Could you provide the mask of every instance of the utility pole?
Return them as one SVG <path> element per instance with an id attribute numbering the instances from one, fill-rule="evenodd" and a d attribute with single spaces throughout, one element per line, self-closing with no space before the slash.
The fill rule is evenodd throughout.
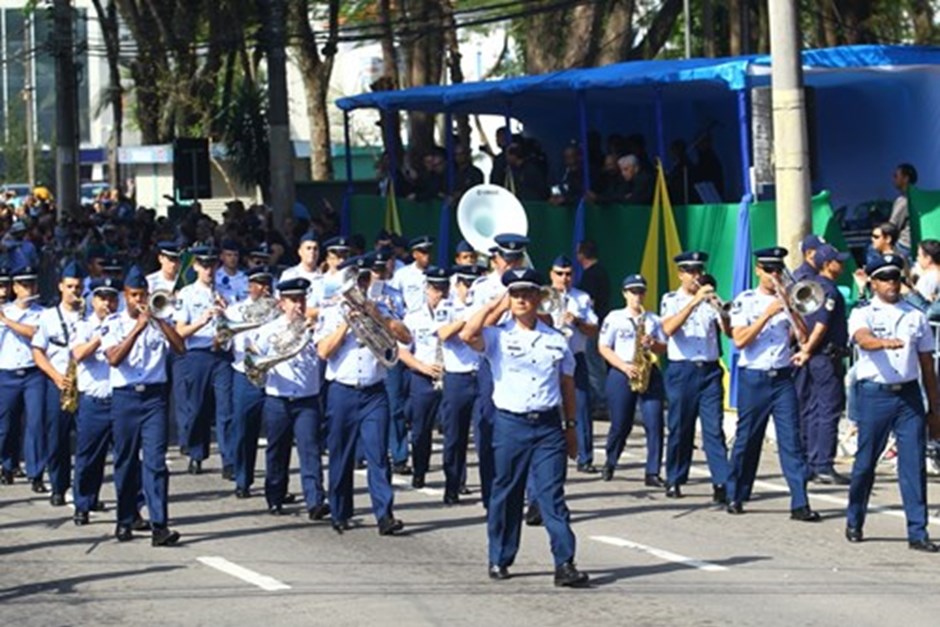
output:
<path id="1" fill-rule="evenodd" d="M 24 20 L 24 39 L 23 43 L 24 57 L 24 88 L 23 93 L 25 104 L 25 113 L 24 118 L 27 155 L 27 177 L 30 190 L 34 189 L 36 185 L 36 166 L 35 151 L 34 114 L 33 61 L 32 39 L 31 41 L 32 21 L 28 14 Z"/>
<path id="2" fill-rule="evenodd" d="M 268 110 L 270 191 L 269 196 L 273 211 L 274 227 L 283 232 L 287 218 L 292 214 L 295 195 L 293 171 L 293 151 L 290 139 L 289 117 L 286 70 L 286 47 L 284 26 L 285 14 L 284 0 L 264 0 L 267 7 L 267 68 L 269 105 Z"/>
<path id="3" fill-rule="evenodd" d="M 53 46 L 55 62 L 56 97 L 56 197 L 59 218 L 77 214 L 79 209 L 78 162 L 78 114 L 77 77 L 74 59 L 74 51 L 72 22 L 73 12 L 70 0 L 54 0 L 53 9 Z"/>
<path id="4" fill-rule="evenodd" d="M 811 231 L 810 170 L 806 113 L 797 11 L 795 0 L 768 0 L 772 64 L 772 95 L 776 196 L 776 222 L 778 243 L 790 250 L 789 261 L 792 266 L 802 260 L 799 250 L 800 240 Z"/>
<path id="5" fill-rule="evenodd" d="M 691 48 L 691 6 L 690 8 L 691 0 L 683 0 L 684 26 L 684 44 L 685 58 L 690 59 L 692 55 Z"/>

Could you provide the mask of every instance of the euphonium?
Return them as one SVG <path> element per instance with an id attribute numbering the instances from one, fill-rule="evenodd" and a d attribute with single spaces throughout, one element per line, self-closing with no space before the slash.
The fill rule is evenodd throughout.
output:
<path id="1" fill-rule="evenodd" d="M 215 344 L 219 346 L 225 345 L 236 334 L 249 330 L 255 329 L 273 320 L 279 313 L 276 299 L 266 296 L 253 301 L 242 304 L 239 309 L 242 321 L 234 322 L 222 315 L 216 323 L 216 334 L 214 340 Z"/>
<path id="2" fill-rule="evenodd" d="M 360 343 L 368 348 L 380 363 L 387 368 L 393 367 L 398 361 L 398 342 L 387 329 L 383 320 L 373 315 L 372 310 L 366 306 L 367 298 L 358 285 L 358 271 L 352 268 L 343 283 L 340 293 L 342 300 L 341 304 L 344 319 Z"/>
<path id="3" fill-rule="evenodd" d="M 67 368 L 65 374 L 66 384 L 65 388 L 60 394 L 60 406 L 61 410 L 69 413 L 75 413 L 78 408 L 77 367 L 77 363 L 70 353 Z M 78 298 L 77 302 L 80 313 L 80 319 L 84 319 L 85 303 L 84 299 Z"/>
<path id="4" fill-rule="evenodd" d="M 244 362 L 246 376 L 252 384 L 258 387 L 263 387 L 265 383 L 267 372 L 272 368 L 283 362 L 291 359 L 304 350 L 312 339 L 314 333 L 304 318 L 300 318 L 290 324 L 278 334 L 271 337 L 269 341 L 272 354 L 259 357 L 250 352 L 246 352 Z"/>
<path id="5" fill-rule="evenodd" d="M 630 389 L 634 392 L 642 394 L 648 389 L 652 369 L 655 362 L 655 356 L 649 351 L 645 345 L 647 334 L 646 332 L 644 316 L 641 315 L 636 325 L 636 329 L 633 364 L 637 371 L 636 377 L 630 377 Z"/>

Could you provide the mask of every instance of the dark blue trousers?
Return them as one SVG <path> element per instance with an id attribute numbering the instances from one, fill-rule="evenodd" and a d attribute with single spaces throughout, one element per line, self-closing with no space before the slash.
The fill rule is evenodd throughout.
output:
<path id="1" fill-rule="evenodd" d="M 154 384 L 139 392 L 133 388 L 117 388 L 113 390 L 111 414 L 114 445 L 114 475 L 118 506 L 117 521 L 119 525 L 131 525 L 137 512 L 137 501 L 139 489 L 142 485 L 151 523 L 158 528 L 167 525 L 168 473 L 166 462 L 168 420 L 166 413 L 166 403 L 167 389 L 165 384 Z"/>
<path id="2" fill-rule="evenodd" d="M 178 447 L 188 447 L 186 423 L 188 413 L 186 408 L 188 388 L 185 354 L 179 355 L 170 352 L 167 356 L 167 367 L 169 372 L 168 383 L 171 389 L 171 393 L 168 403 L 168 415 L 174 422 Z"/>
<path id="3" fill-rule="evenodd" d="M 664 429 L 663 408 L 664 389 L 663 378 L 658 368 L 651 369 L 649 386 L 644 394 L 639 394 L 630 390 L 630 379 L 622 372 L 614 368 L 609 368 L 606 385 L 606 396 L 611 420 L 606 447 L 606 465 L 615 469 L 633 426 L 637 405 L 639 403 L 645 427 L 647 453 L 645 471 L 645 475 L 659 475 L 662 462 Z"/>
<path id="4" fill-rule="evenodd" d="M 25 427 L 24 453 L 26 465 L 26 473 L 29 479 L 42 478 L 47 459 L 44 414 L 46 377 L 37 367 L 18 370 L 0 370 L 0 441 L 5 452 L 19 450 L 15 443 L 7 443 L 9 431 L 18 432 L 16 428 L 11 429 L 13 422 L 19 420 L 21 413 L 25 413 Z M 3 459 L 4 470 L 11 471 L 18 465 L 19 460 L 12 457 Z"/>
<path id="5" fill-rule="evenodd" d="M 45 386 L 44 403 L 45 434 L 47 445 L 47 460 L 46 464 L 52 493 L 64 495 L 70 486 L 72 467 L 71 435 L 73 424 L 73 415 L 61 409 L 61 396 L 60 391 L 50 378 L 44 376 Z"/>
<path id="6" fill-rule="evenodd" d="M 107 454 L 112 442 L 111 398 L 99 399 L 82 394 L 79 399 L 79 406 L 76 418 L 76 448 L 73 490 L 75 509 L 79 512 L 89 512 L 98 501 L 104 473 Z"/>
<path id="7" fill-rule="evenodd" d="M 723 485 L 727 482 L 729 471 L 727 446 L 723 429 L 723 401 L 722 370 L 718 362 L 704 362 L 676 361 L 669 364 L 665 374 L 666 391 L 669 403 L 667 420 L 668 434 L 666 458 L 667 482 L 671 485 L 681 485 L 687 482 L 693 454 L 696 417 L 700 417 L 704 451 L 713 485 Z"/>
<path id="8" fill-rule="evenodd" d="M 253 483 L 257 456 L 258 442 L 262 421 L 262 410 L 265 398 L 264 391 L 250 382 L 245 374 L 233 370 L 233 407 L 234 419 L 232 424 L 234 461 L 236 486 L 240 489 L 248 490 Z"/>
<path id="9" fill-rule="evenodd" d="M 17 416 L 11 416 L 11 420 L 7 428 L 4 436 L 5 440 L 0 439 L 0 462 L 5 469 L 18 467 L 22 459 L 22 455 L 24 427 L 24 416 L 21 414 Z M 4 428 L 4 424 L 0 424 L 0 433 Z"/>
<path id="10" fill-rule="evenodd" d="M 322 463 L 322 449 L 320 437 L 320 425 L 321 417 L 318 398 L 314 396 L 292 399 L 270 396 L 264 398 L 263 415 L 267 440 L 266 457 L 265 496 L 269 507 L 281 505 L 288 486 L 292 443 L 296 441 L 300 467 L 301 484 L 308 511 L 324 502 Z"/>
<path id="11" fill-rule="evenodd" d="M 414 372 L 409 372 L 409 392 L 407 406 L 407 415 L 412 427 L 412 451 L 414 474 L 419 477 L 425 476 L 429 470 L 434 427 L 437 421 L 437 416 L 441 403 L 441 392 L 433 390 L 433 381 L 430 377 Z"/>
<path id="12" fill-rule="evenodd" d="M 393 498 L 387 452 L 389 414 L 387 393 L 382 383 L 363 388 L 356 388 L 333 381 L 330 385 L 328 400 L 328 417 L 330 421 L 329 442 L 329 496 L 332 519 L 336 525 L 347 521 L 353 516 L 353 475 L 356 445 L 359 439 L 368 465 L 367 476 L 373 514 L 377 520 L 392 515 Z"/>
<path id="13" fill-rule="evenodd" d="M 800 411 L 800 431 L 807 461 L 807 467 L 811 473 L 827 473 L 832 471 L 838 443 L 838 423 L 845 407 L 844 371 L 841 360 L 823 355 L 813 355 L 807 363 L 796 370 L 795 381 Z"/>
<path id="14" fill-rule="evenodd" d="M 589 370 L 584 352 L 575 355 L 576 366 L 574 374 L 576 409 L 576 432 L 578 447 L 577 464 L 591 464 L 593 460 L 593 421 L 591 417 L 590 383 Z"/>
<path id="15" fill-rule="evenodd" d="M 885 448 L 891 431 L 895 433 L 898 457 L 897 474 L 907 525 L 908 541 L 919 541 L 927 538 L 927 517 L 925 451 L 925 413 L 918 382 L 908 382 L 900 390 L 892 391 L 870 381 L 858 381 L 859 411 L 857 416 L 858 436 L 858 447 L 852 472 L 847 513 L 847 526 L 859 528 L 863 527 L 878 460 Z"/>
<path id="16" fill-rule="evenodd" d="M 490 564 L 508 566 L 513 563 L 519 548 L 526 487 L 530 471 L 532 474 L 532 498 L 538 502 L 549 538 L 555 565 L 560 565 L 574 558 L 576 541 L 569 522 L 570 515 L 565 502 L 564 489 L 567 467 L 566 442 L 558 410 L 542 412 L 536 420 L 497 410 L 493 425 L 494 478 L 487 519 Z"/>
<path id="17" fill-rule="evenodd" d="M 781 468 L 790 492 L 791 510 L 808 505 L 806 485 L 808 475 L 800 440 L 797 400 L 792 377 L 792 370 L 788 368 L 776 371 L 776 376 L 771 376 L 769 372 L 742 368 L 739 374 L 738 420 L 734 445 L 731 458 L 731 473 L 728 480 L 727 491 L 729 501 L 742 502 L 749 501 L 756 476 L 768 420 L 773 415 Z"/>
<path id="18" fill-rule="evenodd" d="M 400 362 L 388 370 L 385 381 L 385 387 L 388 395 L 390 420 L 388 444 L 389 454 L 394 464 L 408 464 L 408 428 L 406 410 L 406 403 L 408 396 L 408 385 L 409 379 L 407 369 L 403 363 Z"/>
<path id="19" fill-rule="evenodd" d="M 440 413 L 443 430 L 443 467 L 445 478 L 445 495 L 456 496 L 465 480 L 469 434 L 475 404 L 478 398 L 478 388 L 477 373 L 445 373 L 443 394 Z"/>
<path id="20" fill-rule="evenodd" d="M 234 465 L 234 459 L 231 445 L 232 381 L 231 354 L 207 350 L 192 350 L 179 357 L 186 362 L 184 368 L 186 375 L 185 387 L 186 393 L 184 426 L 189 456 L 194 460 L 201 461 L 207 459 L 210 453 L 212 419 L 214 415 L 217 442 L 224 466 Z M 207 403 L 210 398 L 214 404 Z"/>
<path id="21" fill-rule="evenodd" d="M 489 504 L 493 478 L 493 424 L 495 409 L 492 398 L 493 394 L 493 387 L 492 372 L 488 361 L 484 358 L 480 363 L 477 379 L 478 383 L 478 396 L 474 411 L 474 439 L 478 460 L 478 467 L 481 489 L 481 501 L 485 509 Z"/>

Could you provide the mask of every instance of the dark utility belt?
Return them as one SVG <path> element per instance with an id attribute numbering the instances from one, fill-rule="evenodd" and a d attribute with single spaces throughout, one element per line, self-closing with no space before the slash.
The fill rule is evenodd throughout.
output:
<path id="1" fill-rule="evenodd" d="M 847 347 L 831 343 L 829 343 L 822 348 L 818 354 L 835 359 L 840 359 L 848 357 L 851 353 Z"/>

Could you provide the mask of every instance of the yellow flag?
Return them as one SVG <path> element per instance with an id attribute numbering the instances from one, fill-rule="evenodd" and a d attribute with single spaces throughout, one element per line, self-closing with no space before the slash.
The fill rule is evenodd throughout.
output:
<path id="1" fill-rule="evenodd" d="M 664 223 L 664 233 L 668 274 L 668 281 L 670 292 L 678 289 L 680 285 L 677 273 L 677 268 L 673 259 L 682 252 L 682 246 L 680 241 L 663 168 L 661 161 L 657 160 L 657 189 L 661 192 L 662 212 Z"/>
<path id="2" fill-rule="evenodd" d="M 657 303 L 659 290 L 658 283 L 659 259 L 659 242 L 660 204 L 660 193 L 658 185 L 655 189 L 653 203 L 640 273 L 647 280 L 647 290 L 643 306 L 650 311 L 658 311 Z"/>
<path id="3" fill-rule="evenodd" d="M 641 273 L 647 281 L 648 287 L 643 306 L 648 310 L 656 311 L 659 297 L 659 274 L 661 249 L 660 242 L 660 220 L 664 223 L 665 252 L 669 271 L 666 280 L 669 290 L 676 290 L 679 286 L 677 271 L 673 258 L 680 253 L 682 249 L 661 161 L 657 160 L 657 170 L 651 214 L 641 267 Z"/>
<path id="4" fill-rule="evenodd" d="M 388 187 L 386 191 L 386 202 L 385 225 L 385 230 L 390 233 L 401 235 L 402 231 L 400 222 L 394 185 L 394 179 L 390 177 Z"/>

